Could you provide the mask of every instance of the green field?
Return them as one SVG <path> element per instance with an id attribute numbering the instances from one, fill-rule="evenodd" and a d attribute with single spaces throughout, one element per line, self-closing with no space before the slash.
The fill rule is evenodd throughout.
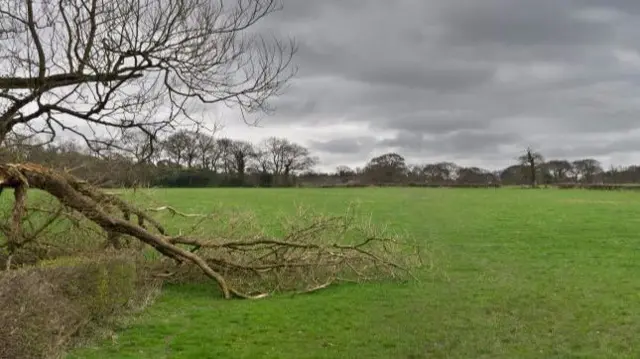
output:
<path id="1" fill-rule="evenodd" d="M 293 212 L 297 204 L 305 204 L 327 213 L 341 213 L 353 201 L 361 202 L 361 211 L 372 213 L 374 220 L 409 232 L 426 243 L 434 259 L 434 268 L 422 271 L 420 283 L 343 285 L 308 295 L 276 297 L 257 301 L 223 301 L 213 285 L 168 286 L 155 304 L 111 339 L 71 353 L 70 358 L 382 358 L 640 358 L 640 193 L 568 190 L 366 188 L 362 189 L 255 189 L 153 190 L 154 199 L 190 212 L 206 211 L 222 204 L 253 209 L 263 223 L 273 223 L 273 213 Z"/>

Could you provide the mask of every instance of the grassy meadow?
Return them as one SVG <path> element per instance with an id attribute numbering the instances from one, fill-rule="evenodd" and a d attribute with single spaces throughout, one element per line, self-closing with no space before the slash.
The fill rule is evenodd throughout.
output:
<path id="1" fill-rule="evenodd" d="M 293 212 L 300 203 L 328 213 L 342 213 L 351 202 L 358 202 L 362 213 L 371 213 L 373 220 L 410 233 L 424 242 L 433 258 L 433 267 L 419 272 L 420 282 L 342 285 L 312 294 L 296 296 L 285 295 L 258 301 L 222 301 L 214 285 L 168 285 L 157 302 L 108 339 L 70 353 L 68 358 L 280 358 L 284 359 L 327 358 L 634 358 L 640 357 L 640 208 L 640 193 L 567 190 L 376 188 L 347 189 L 190 189 L 152 190 L 153 199 L 188 212 L 205 212 L 221 205 L 253 209 L 262 223 L 273 225 L 275 214 Z M 173 219 L 172 226 L 180 226 L 182 219 Z"/>

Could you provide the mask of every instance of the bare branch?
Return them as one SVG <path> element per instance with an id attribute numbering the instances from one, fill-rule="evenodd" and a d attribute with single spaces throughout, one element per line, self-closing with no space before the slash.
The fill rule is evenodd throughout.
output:
<path id="1" fill-rule="evenodd" d="M 117 197 L 109 195 L 68 174 L 55 171 L 32 164 L 0 164 L 0 186 L 19 188 L 26 188 L 25 184 L 46 191 L 58 199 L 63 205 L 76 211 L 103 229 L 109 239 L 114 240 L 120 235 L 133 237 L 151 246 L 163 255 L 180 263 L 192 263 L 207 276 L 217 282 L 225 298 L 237 297 L 251 299 L 263 298 L 275 292 L 290 291 L 301 293 L 319 290 L 339 281 L 362 281 L 389 278 L 395 279 L 412 277 L 411 270 L 421 263 L 416 247 L 410 243 L 402 243 L 394 236 L 388 236 L 367 224 L 362 225 L 355 222 L 352 210 L 344 216 L 315 216 L 301 210 L 294 222 L 281 221 L 288 233 L 281 238 L 269 237 L 255 227 L 255 221 L 233 214 L 226 223 L 219 220 L 218 236 L 211 234 L 204 238 L 168 235 L 161 227 L 157 228 L 159 233 L 153 233 L 142 225 L 143 220 L 153 223 L 153 219 Z M 13 213 L 22 213 L 22 203 L 17 196 Z M 138 224 L 131 222 L 131 214 L 136 214 L 139 220 Z M 14 216 L 14 229 L 21 222 Z M 160 207 L 155 210 L 169 210 L 170 207 Z"/>
<path id="2" fill-rule="evenodd" d="M 195 214 L 185 213 L 181 212 L 170 206 L 161 206 L 163 207 L 153 208 L 148 208 L 147 211 L 157 212 L 166 211 L 170 212 L 173 215 L 177 215 L 183 217 L 208 217 L 208 216 L 200 214 Z"/>
<path id="3" fill-rule="evenodd" d="M 55 0 L 44 2 L 8 0 L 0 4 L 0 143 L 18 124 L 41 135 L 53 138 L 61 131 L 68 131 L 101 148 L 113 146 L 115 142 L 99 139 L 100 134 L 116 128 L 121 137 L 132 131 L 139 131 L 155 142 L 157 131 L 184 123 L 202 124 L 203 119 L 196 119 L 192 113 L 195 107 L 207 104 L 222 104 L 240 109 L 242 113 L 270 112 L 269 99 L 280 94 L 296 71 L 292 63 L 296 48 L 294 41 L 287 43 L 277 39 L 268 41 L 252 30 L 256 24 L 280 8 L 276 0 L 237 0 L 232 7 L 220 0 L 142 0 L 124 1 L 92 0 Z M 86 122 L 90 129 L 79 130 L 70 124 L 69 118 L 76 118 Z"/>

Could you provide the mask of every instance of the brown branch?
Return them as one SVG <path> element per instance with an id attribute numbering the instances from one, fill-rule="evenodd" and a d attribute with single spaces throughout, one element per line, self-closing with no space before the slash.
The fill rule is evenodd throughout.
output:
<path id="1" fill-rule="evenodd" d="M 278 40 L 269 45 L 261 36 L 249 34 L 250 28 L 279 8 L 276 0 L 240 0 L 231 5 L 219 0 L 141 1 L 77 1 L 55 0 L 43 3 L 30 0 L 10 0 L 0 12 L 6 19 L 5 34 L 12 34 L 0 39 L 0 59 L 7 70 L 0 79 L 0 97 L 10 104 L 0 111 L 0 143 L 17 126 L 53 138 L 63 130 L 83 139 L 88 143 L 114 147 L 115 143 L 100 140 L 96 134 L 86 134 L 70 125 L 67 118 L 71 116 L 103 129 L 114 129 L 134 131 L 142 130 L 153 143 L 158 130 L 189 122 L 201 124 L 205 119 L 196 119 L 191 112 L 196 103 L 220 103 L 239 107 L 242 114 L 270 111 L 268 100 L 279 94 L 296 72 L 292 59 L 297 50 L 294 42 L 286 44 Z M 45 124 L 32 125 L 40 118 Z"/>
<path id="2" fill-rule="evenodd" d="M 150 245 L 163 254 L 178 261 L 187 260 L 201 268 L 205 273 L 219 284 L 225 298 L 231 298 L 232 294 L 224 278 L 209 267 L 204 260 L 192 253 L 169 243 L 162 238 L 147 231 L 143 228 L 126 221 L 108 215 L 100 206 L 96 200 L 77 191 L 68 181 L 72 177 L 55 172 L 34 164 L 25 164 L 21 165 L 7 164 L 0 166 L 0 176 L 5 178 L 14 179 L 11 174 L 19 173 L 34 187 L 48 192 L 65 205 L 76 210 L 100 226 L 108 232 L 115 232 L 132 236 Z M 74 183 L 77 187 L 79 183 Z"/>
<path id="3" fill-rule="evenodd" d="M 99 82 L 106 82 L 128 80 L 142 77 L 142 74 L 124 74 L 116 73 L 94 74 L 93 75 L 87 74 L 71 73 L 69 74 L 61 74 L 39 77 L 0 77 L 0 89 L 36 89 L 41 88 L 50 89 L 84 83 Z"/>
<path id="4" fill-rule="evenodd" d="M 39 35 L 36 29 L 36 22 L 34 21 L 33 0 L 26 0 L 27 10 L 27 26 L 29 29 L 31 36 L 31 38 L 36 48 L 38 56 L 38 79 L 41 80 L 45 77 L 46 71 L 46 63 L 45 54 L 41 40 Z"/>
<path id="5" fill-rule="evenodd" d="M 157 212 L 166 211 L 170 212 L 173 216 L 177 215 L 183 217 L 209 217 L 209 216 L 201 214 L 193 214 L 181 212 L 170 206 L 160 206 L 162 207 L 152 208 L 147 208 L 147 211 Z"/>
<path id="6" fill-rule="evenodd" d="M 129 236 L 153 247 L 160 253 L 181 263 L 191 263 L 218 284 L 225 298 L 235 297 L 249 299 L 263 298 L 276 291 L 293 290 L 299 293 L 312 292 L 325 288 L 342 279 L 368 280 L 385 277 L 398 278 L 397 270 L 410 274 L 409 269 L 393 261 L 389 256 L 397 255 L 400 260 L 411 254 L 404 251 L 393 252 L 390 246 L 398 244 L 394 239 L 371 235 L 363 236 L 364 240 L 351 245 L 328 242 L 328 239 L 336 240 L 353 234 L 362 235 L 365 230 L 354 227 L 356 232 L 349 232 L 345 226 L 353 226 L 350 217 L 339 221 L 334 217 L 320 217 L 307 224 L 292 228 L 291 233 L 282 240 L 255 236 L 245 239 L 216 241 L 153 233 L 139 225 L 129 221 L 129 214 L 142 212 L 117 197 L 108 195 L 67 173 L 59 172 L 32 164 L 0 164 L 0 185 L 15 184 L 16 189 L 22 188 L 26 190 L 26 182 L 31 187 L 43 190 L 54 196 L 65 206 L 78 212 L 107 232 L 110 240 L 115 241 L 119 235 Z M 15 197 L 14 218 L 22 217 L 23 195 Z M 121 216 L 117 216 L 108 209 L 113 206 L 121 210 Z M 231 221 L 228 228 L 235 231 L 235 222 Z M 195 247 L 188 250 L 184 245 Z"/>

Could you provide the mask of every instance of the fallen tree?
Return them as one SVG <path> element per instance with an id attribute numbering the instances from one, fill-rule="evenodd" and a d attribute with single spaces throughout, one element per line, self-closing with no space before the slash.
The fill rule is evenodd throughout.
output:
<path id="1" fill-rule="evenodd" d="M 0 188 L 10 187 L 14 189 L 14 202 L 6 233 L 8 243 L 24 243 L 26 237 L 22 225 L 26 210 L 27 189 L 35 187 L 53 196 L 67 209 L 78 213 L 101 228 L 117 249 L 117 239 L 123 236 L 134 238 L 150 246 L 179 266 L 192 264 L 217 283 L 224 297 L 254 299 L 266 297 L 273 293 L 287 291 L 312 292 L 342 281 L 358 282 L 380 279 L 404 279 L 412 277 L 412 269 L 421 264 L 419 246 L 387 235 L 370 224 L 358 224 L 352 212 L 342 216 L 318 216 L 303 212 L 293 223 L 285 223 L 284 234 L 278 238 L 238 225 L 237 218 L 227 223 L 226 229 L 215 235 L 194 236 L 172 235 L 148 213 L 69 174 L 33 164 L 1 164 L 0 169 Z M 216 220 L 211 217 L 185 214 L 169 206 L 151 209 L 156 212 L 166 210 L 185 217 L 199 217 L 199 221 Z"/>

